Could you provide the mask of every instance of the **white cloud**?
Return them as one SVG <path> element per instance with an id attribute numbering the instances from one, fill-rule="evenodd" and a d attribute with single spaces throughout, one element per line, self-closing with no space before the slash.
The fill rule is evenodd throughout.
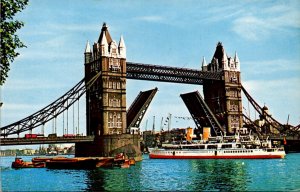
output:
<path id="1" fill-rule="evenodd" d="M 58 33 L 58 32 L 65 31 L 68 33 L 75 32 L 96 32 L 100 31 L 101 27 L 102 27 L 101 24 L 97 23 L 98 24 L 92 23 L 86 24 L 64 23 L 43 23 L 42 27 L 33 27 L 37 30 L 31 31 L 33 30 L 26 30 L 30 28 L 25 26 L 21 33 L 23 34 L 21 35 L 27 35 L 32 36 L 32 35 L 36 36 L 43 35 L 54 35 Z M 36 25 L 39 26 L 39 24 Z"/>
<path id="2" fill-rule="evenodd" d="M 17 103 L 6 103 L 3 105 L 3 109 L 6 111 L 25 111 L 23 110 L 29 111 L 33 111 L 40 108 L 44 107 L 43 105 L 33 104 Z"/>
<path id="3" fill-rule="evenodd" d="M 251 40 L 257 41 L 259 40 L 268 38 L 275 31 L 281 31 L 286 32 L 290 28 L 296 28 L 296 29 L 300 28 L 300 15 L 297 7 L 292 6 L 287 4 L 283 5 L 276 5 L 263 7 L 259 7 L 255 9 L 249 9 L 252 11 L 244 11 L 244 14 L 236 18 L 233 22 L 232 30 L 240 36 L 246 39 Z"/>
<path id="4" fill-rule="evenodd" d="M 136 17 L 135 19 L 143 21 L 152 22 L 158 22 L 163 21 L 163 17 L 154 15 L 149 15 L 151 16 L 146 16 Z"/>
<path id="5" fill-rule="evenodd" d="M 56 80 L 51 81 L 51 79 L 49 79 L 45 81 L 45 79 L 44 78 L 42 83 L 40 79 L 33 78 L 27 79 L 17 79 L 15 78 L 10 80 L 9 84 L 5 84 L 3 88 L 4 88 L 5 91 L 18 91 L 20 92 L 26 90 L 34 90 L 51 89 L 66 88 L 66 84 L 64 84 L 60 82 L 54 81 Z"/>
<path id="6" fill-rule="evenodd" d="M 269 31 L 264 21 L 252 16 L 247 16 L 238 19 L 234 21 L 233 26 L 233 31 L 244 38 L 250 40 L 258 40 L 268 35 L 269 35 Z"/>
<path id="7" fill-rule="evenodd" d="M 270 80 L 256 80 L 244 81 L 243 85 L 247 91 L 256 102 L 261 106 L 265 104 L 268 106 L 269 110 L 275 119 L 282 123 L 286 122 L 286 119 L 289 113 L 290 115 L 290 123 L 293 125 L 299 124 L 299 116 L 300 112 L 299 108 L 300 104 L 300 94 L 299 89 L 300 81 L 300 78 L 293 78 Z M 248 106 L 247 100 L 243 100 L 243 105 Z"/>
<path id="8" fill-rule="evenodd" d="M 15 122 L 22 119 L 40 109 L 45 106 L 37 104 L 13 103 L 6 103 L 6 101 L 3 105 L 1 110 L 2 114 L 2 119 L 1 126 L 5 126 L 7 125 Z"/>
<path id="9" fill-rule="evenodd" d="M 242 68 L 246 69 L 241 71 L 245 71 L 250 74 L 273 74 L 276 72 L 284 72 L 289 71 L 294 72 L 299 71 L 300 73 L 300 63 L 297 63 L 300 61 L 295 60 L 281 59 L 278 59 L 274 60 L 254 61 L 246 61 L 242 63 Z"/>

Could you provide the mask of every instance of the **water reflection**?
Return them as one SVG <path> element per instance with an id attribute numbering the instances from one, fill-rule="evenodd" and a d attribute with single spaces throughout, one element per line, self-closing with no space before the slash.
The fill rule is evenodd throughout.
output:
<path id="1" fill-rule="evenodd" d="M 148 156 L 144 156 L 144 160 L 127 169 L 121 169 L 117 168 L 113 169 L 83 170 L 64 170 L 40 169 L 11 169 L 11 163 L 15 157 L 1 157 L 1 182 L 3 191 L 104 191 L 207 191 L 288 191 L 290 190 L 299 191 L 300 187 L 300 166 L 299 162 L 300 158 L 300 154 L 288 154 L 285 159 L 255 160 L 175 160 L 149 159 Z M 31 157 L 24 157 L 26 161 Z"/>
<path id="2" fill-rule="evenodd" d="M 146 158 L 143 161 L 138 163 L 128 169 L 120 169 L 118 168 L 93 170 L 88 172 L 86 182 L 88 191 L 101 191 L 105 190 L 122 191 L 130 191 L 135 190 L 139 191 L 144 190 L 171 190 L 192 191 L 209 190 L 242 191 L 247 190 L 247 183 L 249 180 L 247 177 L 246 164 L 238 160 L 155 160 Z"/>
<path id="3" fill-rule="evenodd" d="M 127 191 L 136 190 L 140 191 L 143 190 L 140 180 L 142 162 L 138 162 L 135 166 L 131 166 L 129 169 L 113 168 L 102 168 L 95 170 L 88 171 L 86 183 L 87 185 L 87 191 L 102 191 L 106 190 L 121 191 Z"/>
<path id="4" fill-rule="evenodd" d="M 237 160 L 193 160 L 191 162 L 194 172 L 197 172 L 197 178 L 193 178 L 193 190 L 216 190 L 237 191 L 246 191 L 247 182 L 250 180 L 247 177 L 247 166 L 244 162 Z"/>

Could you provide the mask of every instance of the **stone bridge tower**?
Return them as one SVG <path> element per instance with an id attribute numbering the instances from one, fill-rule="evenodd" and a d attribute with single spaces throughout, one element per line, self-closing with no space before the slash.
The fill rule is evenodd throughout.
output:
<path id="1" fill-rule="evenodd" d="M 207 66 L 204 58 L 201 66 L 203 71 L 218 72 L 222 73 L 222 81 L 210 80 L 204 80 L 203 87 L 204 97 L 206 102 L 210 108 L 214 113 L 221 124 L 223 126 L 226 128 L 227 133 L 234 134 L 240 128 L 242 128 L 243 124 L 242 103 L 241 90 L 240 62 L 236 52 L 234 58 L 228 57 L 223 46 L 220 41 L 217 45 L 216 50 L 210 63 Z"/>
<path id="2" fill-rule="evenodd" d="M 88 42 L 84 53 L 85 59 L 85 79 L 86 83 L 95 79 L 96 79 L 91 87 L 87 87 L 86 96 L 86 119 L 87 135 L 96 137 L 93 143 L 76 143 L 75 149 L 76 147 L 75 156 L 112 156 L 117 153 L 124 152 L 138 160 L 141 156 L 139 149 L 139 140 L 138 135 L 131 135 L 129 130 L 127 130 L 126 113 L 126 49 L 123 37 L 121 36 L 119 41 L 117 44 L 111 37 L 107 25 L 104 23 L 102 27 L 100 35 L 97 42 L 93 43 L 92 50 Z"/>
<path id="3" fill-rule="evenodd" d="M 126 48 L 122 35 L 118 44 L 112 39 L 109 33 L 108 28 L 104 22 L 98 41 L 93 44 L 93 50 L 91 50 L 88 42 L 85 52 L 85 72 L 86 82 L 90 81 L 92 78 L 100 72 L 100 75 L 96 81 L 87 92 L 86 98 L 87 120 L 87 135 L 92 135 L 99 136 L 104 135 L 121 134 L 126 133 L 126 58 Z"/>

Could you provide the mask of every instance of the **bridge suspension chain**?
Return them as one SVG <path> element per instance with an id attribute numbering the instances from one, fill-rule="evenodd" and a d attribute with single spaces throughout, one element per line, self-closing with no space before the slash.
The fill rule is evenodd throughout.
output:
<path id="1" fill-rule="evenodd" d="M 276 120 L 271 116 L 268 114 L 264 114 L 262 113 L 263 109 L 259 105 L 250 95 L 245 89 L 242 85 L 242 90 L 248 100 L 258 113 L 262 116 L 266 116 L 265 120 L 270 124 L 274 125 L 275 127 L 278 131 L 282 131 L 283 125 Z"/>
<path id="2" fill-rule="evenodd" d="M 92 78 L 87 82 L 85 83 L 85 78 L 84 78 L 66 93 L 55 101 L 50 104 L 37 112 L 23 119 L 9 125 L 1 127 L 1 136 L 7 137 L 8 135 L 19 134 L 26 131 L 31 131 L 35 128 L 46 123 L 54 118 L 55 124 L 54 128 L 56 129 L 56 120 L 57 116 L 61 114 L 77 101 L 79 100 L 82 95 L 86 92 L 86 90 L 90 89 L 91 87 L 98 78 L 102 72 L 99 72 Z"/>
<path id="3" fill-rule="evenodd" d="M 259 129 L 261 128 L 253 122 L 249 117 L 244 114 L 243 113 L 244 121 L 244 122 L 247 127 L 248 124 L 248 128 L 249 128 L 256 133 L 261 137 L 261 134 Z"/>
<path id="4" fill-rule="evenodd" d="M 298 134 L 298 135 L 300 134 L 299 130 L 295 127 L 287 125 L 284 125 L 279 122 L 276 120 L 270 115 L 266 113 L 267 114 L 263 114 L 263 108 L 259 106 L 259 105 L 250 95 L 245 89 L 242 85 L 242 90 L 248 100 L 257 112 L 270 124 L 281 133 Z"/>

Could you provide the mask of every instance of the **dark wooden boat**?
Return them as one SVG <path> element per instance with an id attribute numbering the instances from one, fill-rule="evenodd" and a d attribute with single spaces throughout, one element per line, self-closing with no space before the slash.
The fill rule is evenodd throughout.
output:
<path id="1" fill-rule="evenodd" d="M 100 167 L 106 167 L 110 165 L 111 166 L 113 159 L 111 158 L 94 158 L 88 157 L 90 158 L 53 158 L 49 160 L 46 161 L 46 167 L 50 169 L 94 169 Z"/>

